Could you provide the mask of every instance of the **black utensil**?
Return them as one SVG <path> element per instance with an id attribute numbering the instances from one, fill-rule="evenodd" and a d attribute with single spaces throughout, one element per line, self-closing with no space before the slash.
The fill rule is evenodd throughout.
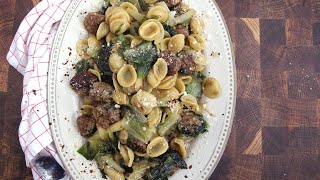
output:
<path id="1" fill-rule="evenodd" d="M 54 158 L 45 156 L 41 156 L 37 158 L 35 162 L 36 169 L 37 169 L 41 176 L 47 180 L 57 180 L 61 179 L 65 176 L 65 172 L 63 168 L 56 162 Z"/>

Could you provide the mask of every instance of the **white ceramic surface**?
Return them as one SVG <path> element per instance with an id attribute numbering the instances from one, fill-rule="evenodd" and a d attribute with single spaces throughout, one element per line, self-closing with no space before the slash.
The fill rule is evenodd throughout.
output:
<path id="1" fill-rule="evenodd" d="M 79 60 L 75 50 L 76 42 L 87 35 L 83 25 L 83 19 L 87 12 L 99 11 L 103 0 L 73 0 L 65 14 L 61 23 L 52 48 L 52 52 L 50 61 L 48 81 L 48 104 L 52 135 L 60 156 L 68 172 L 73 179 L 100 179 L 102 178 L 95 162 L 88 161 L 75 151 L 86 141 L 80 135 L 77 129 L 76 121 L 79 111 L 80 101 L 78 96 L 73 92 L 69 86 L 70 79 L 74 76 L 75 72 L 72 66 Z M 196 10 L 198 15 L 202 16 L 206 24 L 206 29 L 204 37 L 207 39 L 207 47 L 205 52 L 208 62 L 206 75 L 214 77 L 218 79 L 222 87 L 222 94 L 218 99 L 212 100 L 204 98 L 208 103 L 207 108 L 215 114 L 215 117 L 206 117 L 210 125 L 209 132 L 202 135 L 189 145 L 188 150 L 189 155 L 186 161 L 188 165 L 192 165 L 191 169 L 177 171 L 170 179 L 177 180 L 185 179 L 185 175 L 190 179 L 208 179 L 218 163 L 227 143 L 231 128 L 235 109 L 236 89 L 236 81 L 233 51 L 231 45 L 231 40 L 225 23 L 222 15 L 216 3 L 210 0 L 183 0 Z M 214 56 L 211 55 L 215 52 Z"/>

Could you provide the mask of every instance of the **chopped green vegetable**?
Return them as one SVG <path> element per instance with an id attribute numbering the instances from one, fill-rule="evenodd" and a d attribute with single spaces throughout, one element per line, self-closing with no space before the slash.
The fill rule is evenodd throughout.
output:
<path id="1" fill-rule="evenodd" d="M 93 67 L 88 60 L 83 59 L 79 61 L 78 61 L 75 66 L 76 72 L 78 73 L 83 71 L 87 71 L 88 69 L 93 68 Z"/>
<path id="2" fill-rule="evenodd" d="M 150 167 L 149 164 L 150 164 L 147 160 L 143 160 L 139 162 L 134 164 L 132 168 L 133 168 L 133 172 L 129 175 L 128 180 L 139 180 L 143 179 L 143 177 L 146 172 Z"/>
<path id="3" fill-rule="evenodd" d="M 130 16 L 131 16 L 139 22 L 142 23 L 146 16 L 140 13 L 135 11 L 132 9 L 126 9 L 126 10 Z"/>
<path id="4" fill-rule="evenodd" d="M 123 55 L 126 61 L 137 64 L 137 70 L 138 78 L 145 78 L 150 68 L 157 58 L 157 51 L 153 44 L 150 42 L 145 42 L 141 44 L 134 48 L 128 49 L 123 52 Z"/>
<path id="5" fill-rule="evenodd" d="M 182 24 L 187 21 L 191 21 L 189 20 L 191 19 L 194 14 L 195 16 L 196 11 L 192 9 L 187 12 L 175 18 L 175 25 L 178 24 Z"/>
<path id="6" fill-rule="evenodd" d="M 131 42 L 129 38 L 123 35 L 119 35 L 117 38 L 117 43 L 119 46 L 119 51 L 118 51 L 120 55 L 123 55 L 124 51 L 128 49 L 130 46 L 130 42 Z"/>
<path id="7" fill-rule="evenodd" d="M 188 84 L 186 85 L 185 90 L 188 94 L 192 95 L 197 98 L 200 98 L 202 94 L 202 82 L 203 80 L 197 75 L 192 75 L 192 81 Z"/>
<path id="8" fill-rule="evenodd" d="M 181 118 L 179 114 L 177 113 L 173 113 L 171 114 L 167 117 L 163 123 L 158 126 L 158 133 L 161 137 L 162 136 L 166 135 L 169 131 L 171 129 L 179 122 Z"/>
<path id="9" fill-rule="evenodd" d="M 128 112 L 123 119 L 124 123 L 124 129 L 128 131 L 129 134 L 143 142 L 147 143 L 151 138 L 153 133 L 153 129 L 149 128 L 144 122 L 146 122 L 146 117 L 138 113 L 134 113 L 131 111 L 132 112 Z"/>
<path id="10" fill-rule="evenodd" d="M 159 162 L 159 165 L 152 167 L 145 177 L 148 180 L 152 180 L 156 179 L 161 180 L 167 180 L 168 178 L 175 170 L 180 169 L 187 169 L 187 165 L 186 163 L 180 155 L 175 151 L 170 151 L 170 150 L 165 153 L 165 154 L 160 156 L 160 157 L 153 159 L 158 162 Z"/>
<path id="11" fill-rule="evenodd" d="M 95 155 L 99 152 L 103 150 L 105 146 L 105 143 L 102 141 L 98 139 L 89 139 L 77 152 L 82 155 L 87 159 L 90 160 L 94 159 Z"/>
<path id="12" fill-rule="evenodd" d="M 165 23 L 163 23 L 164 30 L 168 32 L 171 36 L 174 36 L 176 34 L 174 28 L 173 27 L 168 25 Z"/>
<path id="13" fill-rule="evenodd" d="M 147 11 L 149 7 L 149 4 L 146 3 L 145 0 L 139 0 L 139 2 L 140 6 L 143 11 Z"/>

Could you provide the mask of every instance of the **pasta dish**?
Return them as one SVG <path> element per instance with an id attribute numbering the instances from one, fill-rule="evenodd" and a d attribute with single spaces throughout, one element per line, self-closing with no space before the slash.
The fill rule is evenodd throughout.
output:
<path id="1" fill-rule="evenodd" d="M 186 145 L 201 134 L 207 132 L 209 127 L 204 115 L 207 111 L 204 102 L 200 99 L 203 95 L 212 99 L 217 98 L 221 93 L 220 83 L 214 78 L 203 75 L 207 63 L 204 53 L 205 47 L 205 40 L 202 36 L 204 32 L 204 21 L 197 15 L 196 11 L 179 0 L 105 0 L 100 12 L 89 12 L 82 22 L 88 34 L 87 38 L 79 40 L 76 46 L 78 55 L 80 59 L 75 65 L 76 73 L 70 81 L 70 86 L 81 98 L 81 105 L 80 114 L 76 120 L 80 135 L 86 138 L 86 143 L 77 151 L 87 159 L 96 161 L 103 176 L 107 176 L 113 180 L 167 179 L 179 169 L 188 169 L 185 160 L 188 156 Z"/>

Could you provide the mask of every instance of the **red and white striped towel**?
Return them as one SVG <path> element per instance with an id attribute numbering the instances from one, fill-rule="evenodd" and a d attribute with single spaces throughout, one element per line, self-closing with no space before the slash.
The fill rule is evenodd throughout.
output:
<path id="1" fill-rule="evenodd" d="M 20 72 L 24 76 L 23 87 L 23 96 L 21 106 L 21 114 L 22 118 L 19 130 L 19 138 L 22 149 L 25 153 L 26 165 L 32 168 L 34 179 L 43 179 L 37 171 L 34 165 L 35 158 L 40 155 L 49 155 L 55 158 L 59 164 L 63 167 L 55 148 L 51 135 L 48 122 L 47 97 L 47 80 L 48 68 L 52 43 L 61 19 L 69 4 L 70 4 L 70 0 L 43 0 L 34 8 L 28 14 L 23 20 L 15 36 L 7 56 L 8 62 Z"/>

